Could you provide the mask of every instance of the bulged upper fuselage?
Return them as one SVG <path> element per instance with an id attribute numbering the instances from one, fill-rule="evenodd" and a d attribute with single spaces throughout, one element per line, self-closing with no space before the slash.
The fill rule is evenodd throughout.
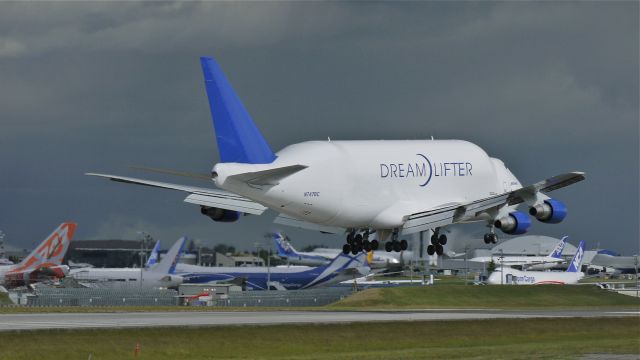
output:
<path id="1" fill-rule="evenodd" d="M 313 223 L 348 228 L 364 228 L 385 229 L 401 227 L 404 215 L 445 204 L 461 203 L 490 196 L 520 188 L 520 183 L 500 160 L 489 157 L 483 149 L 469 142 L 457 140 L 398 140 L 388 141 L 379 140 L 375 141 L 311 141 L 291 145 L 278 152 L 276 160 L 270 164 L 218 163 L 214 168 L 216 186 L 244 196 L 282 213 Z M 232 175 L 283 167 L 292 165 L 303 165 L 307 168 L 282 179 L 273 185 L 256 185 L 232 179 Z"/>

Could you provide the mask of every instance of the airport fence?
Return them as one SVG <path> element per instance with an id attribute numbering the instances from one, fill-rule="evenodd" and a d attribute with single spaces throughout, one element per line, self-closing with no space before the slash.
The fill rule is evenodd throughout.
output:
<path id="1" fill-rule="evenodd" d="M 80 288 L 38 288 L 33 294 L 28 296 L 26 305 L 35 307 L 54 306 L 171 306 L 178 305 L 179 301 L 176 290 L 137 289 L 102 289 Z"/>
<path id="2" fill-rule="evenodd" d="M 37 307 L 78 306 L 176 306 L 182 303 L 177 291 L 171 290 L 137 289 L 103 289 L 81 288 L 49 288 L 44 287 L 36 289 L 32 294 L 26 296 L 26 306 Z M 283 290 L 231 292 L 227 295 L 212 300 L 209 305 L 224 307 L 300 307 L 323 306 L 344 299 L 354 291 L 348 287 L 339 287 L 337 288 L 323 288 L 303 290 Z"/>
<path id="3" fill-rule="evenodd" d="M 231 307 L 296 307 L 323 306 L 343 299 L 351 294 L 354 291 L 348 287 L 342 288 L 323 288 L 303 290 L 280 290 L 258 291 L 230 292 L 225 298 L 213 299 L 212 306 Z"/>

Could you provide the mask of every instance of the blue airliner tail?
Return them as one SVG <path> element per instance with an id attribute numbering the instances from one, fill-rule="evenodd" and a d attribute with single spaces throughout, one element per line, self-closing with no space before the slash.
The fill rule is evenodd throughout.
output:
<path id="1" fill-rule="evenodd" d="M 580 241 L 579 245 L 575 254 L 567 270 L 567 272 L 579 272 L 581 271 L 581 267 L 584 256 L 584 248 L 585 244 L 584 241 Z"/>
<path id="2" fill-rule="evenodd" d="M 237 96 L 220 67 L 214 59 L 209 57 L 200 57 L 211 113 L 216 135 L 219 154 L 222 162 L 230 162 L 254 164 L 265 164 L 273 162 L 276 157 Z"/>
<path id="3" fill-rule="evenodd" d="M 558 259 L 562 259 L 562 254 L 565 247 L 568 236 L 564 236 L 554 249 L 549 255 L 551 257 Z"/>
<path id="4" fill-rule="evenodd" d="M 160 247 L 160 241 L 158 240 L 154 246 L 154 247 L 148 259 L 146 266 L 148 268 L 157 263 L 159 255 L 158 254 Z"/>
<path id="5" fill-rule="evenodd" d="M 278 254 L 281 257 L 296 256 L 300 255 L 296 251 L 287 240 L 285 235 L 281 233 L 273 233 L 272 236 L 274 239 L 275 246 Z"/>

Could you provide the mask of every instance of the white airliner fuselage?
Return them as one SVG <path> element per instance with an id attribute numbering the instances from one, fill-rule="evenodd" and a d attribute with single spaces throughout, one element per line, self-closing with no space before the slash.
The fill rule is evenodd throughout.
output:
<path id="1" fill-rule="evenodd" d="M 469 142 L 456 140 L 405 140 L 401 141 L 311 141 L 288 146 L 276 154 L 278 158 L 271 164 L 218 163 L 213 169 L 215 184 L 221 188 L 246 197 L 278 211 L 309 222 L 343 228 L 358 228 L 389 229 L 402 227 L 405 215 L 451 203 L 463 203 L 522 188 L 520 183 L 501 161 L 490 157 L 479 147 Z M 258 186 L 228 178 L 233 175 L 266 170 L 291 165 L 305 165 L 305 169 L 280 180 L 276 185 Z M 467 220 L 480 220 L 472 217 Z"/>

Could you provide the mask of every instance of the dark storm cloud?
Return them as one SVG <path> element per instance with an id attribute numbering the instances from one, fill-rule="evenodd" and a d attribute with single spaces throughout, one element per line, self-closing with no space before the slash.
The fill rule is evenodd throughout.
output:
<path id="1" fill-rule="evenodd" d="M 265 232 L 276 228 L 270 216 L 242 218 L 243 224 L 216 224 L 198 214 L 198 208 L 182 203 L 182 194 L 111 183 L 81 175 L 88 170 L 147 176 L 127 170 L 126 165 L 139 164 L 206 173 L 218 159 L 197 57 L 214 54 L 274 150 L 309 139 L 352 139 L 463 138 L 474 142 L 505 162 L 524 184 L 568 170 L 585 170 L 589 180 L 557 193 L 570 206 L 570 215 L 562 225 L 534 224 L 531 232 L 558 236 L 563 234 L 628 253 L 638 253 L 638 6 L 637 2 L 399 3 L 101 3 L 1 3 L 0 13 L 0 226 L 10 242 L 25 246 L 44 237 L 58 222 L 71 219 L 80 222 L 78 237 L 133 237 L 142 229 L 169 243 L 184 233 L 208 242 L 236 242 L 249 249 Z M 297 242 L 340 244 L 340 237 L 284 228 Z"/>

